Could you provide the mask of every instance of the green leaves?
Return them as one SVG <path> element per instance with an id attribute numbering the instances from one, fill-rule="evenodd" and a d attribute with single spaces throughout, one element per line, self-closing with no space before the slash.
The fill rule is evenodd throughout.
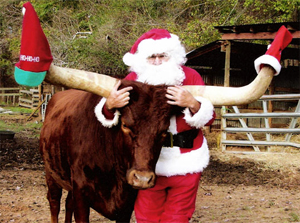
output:
<path id="1" fill-rule="evenodd" d="M 127 74 L 127 68 L 122 61 L 123 55 L 128 52 L 138 37 L 145 32 L 153 28 L 164 28 L 178 35 L 182 40 L 188 51 L 204 45 L 219 39 L 220 35 L 214 26 L 295 21 L 299 19 L 300 4 L 298 0 L 290 0 L 286 1 L 278 0 L 163 0 L 87 0 L 31 0 L 40 19 L 42 27 L 48 39 L 55 62 L 58 65 L 82 69 L 113 75 L 123 75 Z M 0 41 L 0 49 L 7 43 L 10 57 L 5 59 L 11 61 L 11 67 L 17 61 L 19 52 L 22 22 L 21 7 L 27 1 L 13 0 L 0 0 L 0 37 L 4 41 Z M 1 62 L 4 67 L 7 63 Z"/>

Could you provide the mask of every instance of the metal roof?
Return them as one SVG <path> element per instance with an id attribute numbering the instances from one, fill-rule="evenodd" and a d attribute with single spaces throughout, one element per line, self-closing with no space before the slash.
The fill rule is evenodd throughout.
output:
<path id="1" fill-rule="evenodd" d="M 275 35 L 279 28 L 283 25 L 290 31 L 293 36 L 293 40 L 291 44 L 293 44 L 300 45 L 300 22 L 285 22 L 281 23 L 277 23 L 255 24 L 244 25 L 224 26 L 215 26 L 215 27 L 222 35 L 222 39 L 227 40 L 239 40 L 260 39 L 270 40 L 274 39 Z"/>
<path id="2" fill-rule="evenodd" d="M 276 23 L 256 24 L 243 25 L 225 26 L 215 26 L 216 30 L 217 28 L 220 33 L 249 33 L 268 32 L 277 32 L 278 29 L 283 25 L 291 32 L 300 31 L 300 22 L 286 22 L 282 23 Z"/>

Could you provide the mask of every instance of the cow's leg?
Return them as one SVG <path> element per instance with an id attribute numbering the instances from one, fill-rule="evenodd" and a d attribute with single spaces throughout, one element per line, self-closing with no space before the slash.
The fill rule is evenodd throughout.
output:
<path id="1" fill-rule="evenodd" d="M 131 188 L 126 188 L 130 191 L 127 198 L 127 202 L 125 203 L 123 209 L 122 207 L 122 211 L 118 216 L 116 220 L 116 223 L 130 222 L 132 214 L 134 209 L 134 205 L 137 195 L 138 190 L 134 190 Z"/>
<path id="2" fill-rule="evenodd" d="M 128 222 L 129 223 L 131 218 L 132 212 L 130 213 L 126 213 L 121 217 L 116 220 L 116 223 L 124 223 Z"/>
<path id="3" fill-rule="evenodd" d="M 80 187 L 75 183 L 73 181 L 73 198 L 75 222 L 85 222 L 85 223 L 89 222 L 90 206 L 89 208 L 88 194 L 86 194 L 85 189 L 86 188 Z"/>
<path id="4" fill-rule="evenodd" d="M 47 198 L 49 202 L 51 214 L 51 223 L 58 223 L 58 217 L 60 210 L 60 202 L 62 194 L 62 188 L 58 185 L 56 183 L 49 173 L 46 172 L 46 180 L 48 188 L 47 197 Z"/>
<path id="5" fill-rule="evenodd" d="M 72 196 L 72 191 L 69 191 L 66 199 L 65 207 L 66 211 L 65 218 L 65 223 L 71 223 L 72 221 L 72 216 L 74 211 L 73 200 Z"/>

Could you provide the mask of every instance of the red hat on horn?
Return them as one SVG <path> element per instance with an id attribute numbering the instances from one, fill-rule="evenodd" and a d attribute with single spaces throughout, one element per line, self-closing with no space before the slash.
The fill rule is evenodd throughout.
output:
<path id="1" fill-rule="evenodd" d="M 267 64 L 273 67 L 276 71 L 275 75 L 279 74 L 281 70 L 281 65 L 280 63 L 282 50 L 286 48 L 289 44 L 293 38 L 291 34 L 286 28 L 285 26 L 281 26 L 276 35 L 272 43 L 268 47 L 268 49 L 266 53 L 255 60 L 255 68 L 258 74 L 261 68 L 262 68 L 263 64 Z"/>
<path id="2" fill-rule="evenodd" d="M 23 22 L 22 33 L 20 54 L 19 61 L 15 66 L 15 71 L 14 73 L 16 82 L 21 85 L 32 86 L 36 86 L 42 83 L 49 68 L 53 59 L 51 53 L 49 44 L 40 24 L 39 19 L 33 7 L 29 1 L 23 5 L 23 15 L 24 13 Z"/>

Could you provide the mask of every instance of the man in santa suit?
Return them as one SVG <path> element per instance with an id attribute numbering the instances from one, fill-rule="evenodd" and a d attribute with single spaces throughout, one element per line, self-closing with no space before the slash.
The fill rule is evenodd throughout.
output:
<path id="1" fill-rule="evenodd" d="M 182 85 L 204 85 L 202 78 L 196 71 L 183 65 L 186 61 L 185 50 L 177 36 L 163 29 L 152 29 L 141 36 L 135 43 L 129 52 L 124 55 L 123 59 L 124 63 L 130 67 L 130 72 L 125 79 L 138 81 L 149 84 L 156 85 L 160 84 L 173 85 L 168 87 L 166 96 L 168 104 L 180 106 L 184 108 L 182 114 L 176 117 L 171 117 L 169 131 L 174 137 L 180 135 L 183 140 L 176 142 L 166 142 L 161 151 L 155 170 L 157 177 L 156 183 L 154 187 L 146 190 L 139 190 L 137 199 L 135 205 L 135 215 L 138 222 L 189 222 L 195 209 L 195 203 L 199 181 L 203 170 L 209 164 L 209 152 L 206 140 L 202 133 L 201 128 L 212 123 L 215 117 L 214 108 L 210 101 L 201 97 L 194 98 Z M 104 126 L 111 127 L 117 124 L 119 115 L 117 108 L 125 106 L 129 103 L 131 86 L 118 91 L 119 83 L 111 93 L 108 98 L 103 98 L 94 110 L 98 119 Z"/>

